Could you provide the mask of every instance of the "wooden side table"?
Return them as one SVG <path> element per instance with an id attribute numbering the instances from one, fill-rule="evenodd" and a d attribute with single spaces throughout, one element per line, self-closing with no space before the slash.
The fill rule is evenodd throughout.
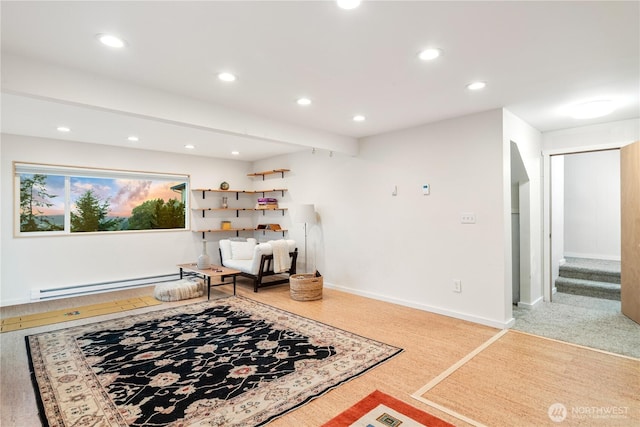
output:
<path id="1" fill-rule="evenodd" d="M 241 272 L 241 271 L 219 266 L 212 265 L 209 269 L 198 269 L 197 264 L 196 263 L 178 264 L 180 272 L 180 278 L 182 279 L 184 274 L 195 275 L 203 278 L 207 286 L 207 298 L 210 299 L 210 295 L 211 287 L 214 286 L 214 287 L 232 284 L 233 286 L 233 294 L 236 295 L 236 278 Z M 212 277 L 219 277 L 222 283 L 212 284 L 211 282 Z M 233 281 L 226 282 L 227 277 L 231 277 Z"/>

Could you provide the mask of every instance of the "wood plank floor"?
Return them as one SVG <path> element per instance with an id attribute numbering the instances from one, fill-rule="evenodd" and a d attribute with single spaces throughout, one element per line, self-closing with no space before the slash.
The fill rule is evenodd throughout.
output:
<path id="1" fill-rule="evenodd" d="M 271 426 L 311 427 L 320 425 L 377 389 L 459 426 L 470 425 L 465 422 L 415 399 L 411 395 L 499 332 L 492 328 L 325 288 L 323 300 L 303 302 L 290 300 L 287 286 L 270 287 L 254 294 L 247 283 L 238 286 L 238 294 L 362 335 L 403 348 L 404 352 L 388 362 L 316 399 L 308 404 L 272 422 Z M 566 389 L 578 396 L 601 396 L 588 401 L 590 405 L 599 405 L 603 402 L 628 402 L 629 394 L 638 388 L 639 361 L 598 353 L 602 362 L 584 361 L 563 348 L 573 346 L 557 343 L 562 350 L 535 343 L 540 352 L 534 353 L 523 340 L 512 343 L 507 349 L 496 345 L 493 358 L 496 362 L 492 369 L 476 372 L 460 370 L 426 393 L 428 397 L 475 420 L 480 419 L 497 426 L 518 425 L 511 422 L 521 411 L 521 407 L 512 403 L 513 399 L 529 399 L 528 389 L 533 383 L 543 402 L 559 400 L 558 389 Z M 24 336 L 46 331 L 194 302 L 200 299 L 165 304 L 127 312 L 2 334 L 0 338 L 0 426 L 39 425 L 34 393 L 30 380 Z M 36 312 L 52 310 L 152 294 L 153 287 L 1 308 L 1 318 Z M 584 371 L 594 368 L 593 362 L 600 368 L 605 367 L 612 382 L 620 381 L 620 392 L 613 387 L 594 387 L 594 380 L 585 380 Z M 570 380 L 574 383 L 556 383 L 556 377 L 548 377 L 543 370 L 550 368 L 564 371 L 563 381 Z M 513 377 L 512 368 L 521 374 L 528 373 L 526 385 Z M 486 405 L 479 401 L 467 403 L 476 393 L 480 389 Z M 536 415 L 542 424 L 553 425 L 545 412 Z M 216 288 L 211 296 L 224 295 L 228 289 Z M 517 368 L 516 361 L 526 357 L 526 368 Z M 637 401 L 629 411 L 640 412 Z M 585 401 L 567 399 L 568 404 Z M 457 390 L 448 392 L 447 387 Z M 585 362 L 583 370 L 578 367 Z"/>
<path id="2" fill-rule="evenodd" d="M 472 418 L 485 425 L 504 425 L 506 411 L 512 425 L 523 426 L 554 425 L 548 414 L 549 407 L 560 402 L 566 409 L 566 418 L 561 425 L 605 425 L 640 426 L 640 360 L 617 356 L 516 331 L 509 331 L 434 387 L 421 395 L 426 399 Z M 469 393 L 469 386 L 473 384 L 473 393 Z"/>

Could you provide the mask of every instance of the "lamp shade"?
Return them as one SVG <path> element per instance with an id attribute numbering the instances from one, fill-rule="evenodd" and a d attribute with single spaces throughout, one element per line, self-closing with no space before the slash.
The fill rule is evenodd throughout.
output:
<path id="1" fill-rule="evenodd" d="M 316 217 L 315 208 L 313 204 L 302 204 L 297 207 L 294 217 L 294 221 L 299 223 L 314 224 L 316 221 Z"/>

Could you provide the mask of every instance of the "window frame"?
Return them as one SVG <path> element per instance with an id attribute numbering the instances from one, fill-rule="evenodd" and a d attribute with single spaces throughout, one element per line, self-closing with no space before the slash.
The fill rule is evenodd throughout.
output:
<path id="1" fill-rule="evenodd" d="M 121 233 L 139 233 L 187 231 L 191 231 L 190 218 L 190 174 L 167 173 L 104 168 L 69 166 L 18 161 L 13 161 L 14 198 L 13 202 L 14 210 L 14 237 L 94 235 Z M 72 206 L 71 187 L 70 183 L 73 178 L 142 180 L 174 182 L 184 183 L 181 196 L 175 198 L 184 202 L 184 227 L 174 228 L 140 229 L 126 230 L 82 231 L 71 231 L 71 218 Z M 21 174 L 28 174 L 55 175 L 64 177 L 64 194 L 60 196 L 64 198 L 64 225 L 63 230 L 33 231 L 22 231 L 20 215 L 21 191 Z"/>

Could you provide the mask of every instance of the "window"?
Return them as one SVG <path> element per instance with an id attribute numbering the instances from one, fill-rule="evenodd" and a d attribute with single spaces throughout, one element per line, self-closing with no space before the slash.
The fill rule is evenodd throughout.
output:
<path id="1" fill-rule="evenodd" d="M 94 169 L 20 163 L 14 163 L 17 199 L 16 228 L 18 235 L 53 235 L 95 232 L 119 232 L 149 230 L 188 229 L 188 176 L 125 171 Z"/>

